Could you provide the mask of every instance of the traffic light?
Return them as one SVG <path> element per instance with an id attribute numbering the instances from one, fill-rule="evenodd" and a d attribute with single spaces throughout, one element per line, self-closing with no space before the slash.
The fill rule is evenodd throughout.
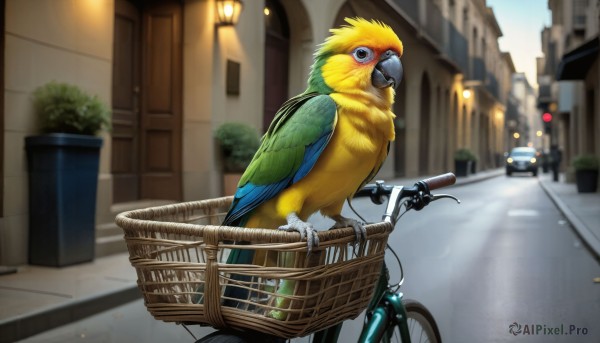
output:
<path id="1" fill-rule="evenodd" d="M 544 129 L 545 133 L 549 134 L 551 133 L 552 125 L 552 121 L 553 117 L 551 113 L 547 112 L 544 112 L 542 116 L 542 120 L 544 123 Z"/>
<path id="2" fill-rule="evenodd" d="M 546 112 L 542 115 L 542 119 L 545 123 L 549 123 L 551 122 L 553 117 L 551 113 L 547 112 Z"/>

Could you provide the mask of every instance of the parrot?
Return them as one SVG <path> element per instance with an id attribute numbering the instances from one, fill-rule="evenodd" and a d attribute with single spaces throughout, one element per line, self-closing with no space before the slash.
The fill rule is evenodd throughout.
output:
<path id="1" fill-rule="evenodd" d="M 286 101 L 277 112 L 261 141 L 260 146 L 242 176 L 222 225 L 252 228 L 264 228 L 299 232 L 302 240 L 307 239 L 307 255 L 319 244 L 317 233 L 313 225 L 307 222 L 308 217 L 317 212 L 335 221 L 333 228 L 353 227 L 357 239 L 366 239 L 366 231 L 359 221 L 341 215 L 343 204 L 376 175 L 387 156 L 390 144 L 395 138 L 393 105 L 395 90 L 404 75 L 400 58 L 403 53 L 403 44 L 391 27 L 379 21 L 356 17 L 344 19 L 347 24 L 330 30 L 330 34 L 316 50 L 308 79 L 308 86 L 304 92 Z M 228 263 L 248 263 L 255 257 L 250 250 L 236 249 L 229 256 Z M 284 279 L 277 293 L 290 295 L 293 291 L 294 281 Z M 282 314 L 278 311 L 272 311 L 271 316 L 278 319 Z M 277 306 L 285 307 L 285 300 L 282 296 Z M 294 263 L 289 258 L 283 257 L 284 264 Z"/>

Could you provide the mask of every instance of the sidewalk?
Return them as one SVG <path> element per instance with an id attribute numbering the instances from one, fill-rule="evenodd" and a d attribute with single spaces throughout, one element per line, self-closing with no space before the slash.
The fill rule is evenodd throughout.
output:
<path id="1" fill-rule="evenodd" d="M 125 253 L 96 259 L 94 262 L 81 264 L 72 267 L 56 268 L 32 266 L 21 266 L 16 274 L 0 275 L 0 343 L 16 341 L 58 326 L 63 325 L 140 298 L 136 283 L 137 276 Z M 575 185 L 552 181 L 551 174 L 540 174 L 539 179 L 541 185 L 596 256 L 600 256 L 600 216 L 600 193 L 588 194 L 578 194 Z M 503 168 L 475 173 L 467 177 L 458 178 L 457 186 L 505 175 Z M 393 181 L 400 184 L 413 184 L 416 179 L 402 179 Z"/>
<path id="2" fill-rule="evenodd" d="M 129 255 L 125 253 L 99 258 L 92 262 L 63 268 L 43 267 L 30 265 L 19 267 L 17 273 L 0 276 L 0 343 L 13 342 L 59 326 L 64 325 L 142 297 L 136 286 L 137 277 L 135 270 L 129 263 Z"/>
<path id="3" fill-rule="evenodd" d="M 600 193 L 578 193 L 576 184 L 570 183 L 564 183 L 564 175 L 560 175 L 559 182 L 552 181 L 552 173 L 549 174 L 539 174 L 540 184 L 549 196 L 564 215 L 581 239 L 587 246 L 596 259 L 600 259 Z"/>

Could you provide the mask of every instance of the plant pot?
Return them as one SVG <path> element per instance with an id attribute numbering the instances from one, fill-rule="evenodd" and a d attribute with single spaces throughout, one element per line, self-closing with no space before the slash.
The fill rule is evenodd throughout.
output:
<path id="1" fill-rule="evenodd" d="M 471 162 L 473 161 L 465 160 L 455 160 L 455 175 L 458 177 L 464 177 L 468 176 L 471 170 Z"/>
<path id="2" fill-rule="evenodd" d="M 470 172 L 471 174 L 475 174 L 477 169 L 476 170 L 477 161 L 470 161 L 471 163 L 470 168 Z"/>
<path id="3" fill-rule="evenodd" d="M 592 170 L 576 170 L 576 181 L 577 189 L 579 193 L 592 193 L 596 192 L 597 188 L 598 175 L 598 171 Z"/>
<path id="4" fill-rule="evenodd" d="M 26 137 L 29 177 L 29 263 L 34 265 L 57 266 L 64 266 L 93 260 L 95 247 L 95 216 L 100 147 L 103 139 L 94 136 L 71 134 L 49 134 L 37 136 Z"/>

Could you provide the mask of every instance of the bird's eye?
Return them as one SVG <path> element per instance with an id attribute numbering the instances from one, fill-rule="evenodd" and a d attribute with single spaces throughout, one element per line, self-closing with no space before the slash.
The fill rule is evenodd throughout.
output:
<path id="1" fill-rule="evenodd" d="M 352 54 L 354 58 L 357 62 L 363 63 L 368 62 L 372 60 L 374 55 L 372 50 L 368 48 L 364 47 L 359 47 L 355 49 L 354 50 Z"/>

